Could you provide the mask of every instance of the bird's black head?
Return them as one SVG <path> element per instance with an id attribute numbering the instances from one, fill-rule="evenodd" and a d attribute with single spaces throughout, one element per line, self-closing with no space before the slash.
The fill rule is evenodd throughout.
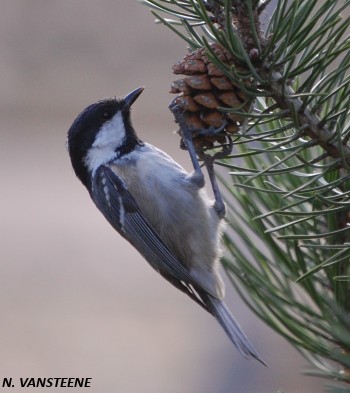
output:
<path id="1" fill-rule="evenodd" d="M 89 191 L 91 190 L 91 175 L 99 166 L 107 163 L 116 157 L 121 156 L 130 152 L 138 145 L 142 143 L 138 138 L 132 126 L 130 116 L 130 107 L 142 92 L 142 87 L 133 91 L 122 99 L 108 99 L 100 101 L 89 106 L 79 114 L 68 131 L 67 145 L 73 168 L 76 174 Z"/>

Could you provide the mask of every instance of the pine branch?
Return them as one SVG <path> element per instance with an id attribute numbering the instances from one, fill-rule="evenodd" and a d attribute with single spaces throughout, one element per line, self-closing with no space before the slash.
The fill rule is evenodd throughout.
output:
<path id="1" fill-rule="evenodd" d="M 322 123 L 318 116 L 311 112 L 309 108 L 304 108 L 304 103 L 298 96 L 290 86 L 281 84 L 282 77 L 281 73 L 272 73 L 270 80 L 269 86 L 265 88 L 271 91 L 271 96 L 276 102 L 280 109 L 288 109 L 292 115 L 291 118 L 296 127 L 300 127 L 304 133 L 322 147 L 329 156 L 339 160 L 339 165 L 347 169 L 349 168 L 350 162 L 350 148 L 345 141 L 334 140 L 335 136 L 326 125 Z"/>
<path id="2" fill-rule="evenodd" d="M 350 383 L 350 263 L 350 145 L 350 60 L 349 15 L 350 0 L 300 1 L 278 0 L 266 32 L 262 31 L 260 17 L 269 1 L 245 0 L 143 0 L 156 9 L 157 20 L 170 28 L 190 46 L 190 52 L 174 68 L 187 77 L 173 84 L 174 92 L 185 98 L 184 112 L 199 128 L 207 127 L 208 113 L 218 122 L 221 131 L 208 137 L 204 133 L 195 135 L 197 153 L 227 146 L 227 136 L 235 149 L 228 159 L 218 162 L 228 173 L 231 179 L 221 178 L 221 184 L 227 191 L 226 203 L 230 212 L 228 223 L 230 229 L 223 238 L 228 255 L 222 262 L 233 284 L 247 305 L 264 321 L 301 351 L 314 367 L 312 374 Z M 220 77 L 234 104 L 222 101 L 221 87 L 211 73 L 213 69 Z M 207 103 L 220 103 L 211 107 L 198 106 L 198 94 Z M 164 18 L 161 13 L 170 14 L 173 19 Z M 199 90 L 192 87 L 194 82 L 200 85 Z M 334 391 L 345 391 L 337 387 Z"/>

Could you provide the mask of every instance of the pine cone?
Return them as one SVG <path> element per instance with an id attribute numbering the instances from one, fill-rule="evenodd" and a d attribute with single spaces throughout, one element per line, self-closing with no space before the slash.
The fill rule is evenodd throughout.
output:
<path id="1" fill-rule="evenodd" d="M 197 148 L 209 148 L 213 147 L 215 143 L 223 144 L 225 141 L 224 133 L 233 134 L 237 132 L 243 120 L 243 117 L 232 113 L 225 113 L 218 110 L 218 107 L 235 108 L 241 108 L 244 103 L 244 110 L 248 111 L 250 107 L 250 99 L 239 87 L 234 85 L 209 59 L 206 55 L 206 48 L 201 48 L 188 54 L 180 61 L 173 66 L 173 70 L 174 74 L 182 74 L 187 76 L 183 79 L 174 80 L 170 92 L 179 95 L 174 101 L 184 110 L 188 124 L 196 128 L 207 128 L 211 126 L 218 128 L 226 123 L 223 134 L 210 136 L 195 136 L 194 141 Z M 245 71 L 235 60 L 229 52 L 217 44 L 212 44 L 211 48 L 219 59 L 224 63 L 228 65 L 234 65 L 238 70 Z"/>

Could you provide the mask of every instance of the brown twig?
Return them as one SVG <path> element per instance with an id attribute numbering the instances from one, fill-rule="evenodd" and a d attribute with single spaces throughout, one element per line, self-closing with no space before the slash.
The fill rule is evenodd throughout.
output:
<path id="1" fill-rule="evenodd" d="M 341 159 L 340 166 L 346 168 L 350 168 L 350 147 L 346 145 L 334 138 L 334 135 L 326 125 L 320 123 L 319 117 L 307 108 L 303 109 L 304 108 L 302 100 L 295 96 L 295 92 L 290 86 L 282 84 L 279 82 L 282 78 L 281 73 L 274 72 L 271 76 L 269 86 L 266 86 L 266 89 L 271 92 L 271 95 L 281 109 L 288 109 L 297 116 L 297 122 L 299 127 L 302 126 L 305 134 L 310 138 L 316 141 L 318 145 L 322 147 L 327 152 L 329 156 L 337 159 Z"/>

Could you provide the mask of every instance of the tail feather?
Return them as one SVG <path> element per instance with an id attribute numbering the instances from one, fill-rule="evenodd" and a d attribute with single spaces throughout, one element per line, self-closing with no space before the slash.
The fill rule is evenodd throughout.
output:
<path id="1" fill-rule="evenodd" d="M 244 357 L 249 358 L 254 358 L 260 362 L 264 365 L 268 366 L 256 350 L 242 330 L 237 322 L 229 310 L 226 306 L 224 302 L 206 293 L 200 295 L 206 305 L 209 311 L 217 320 L 225 331 L 228 336 L 238 350 Z"/>

